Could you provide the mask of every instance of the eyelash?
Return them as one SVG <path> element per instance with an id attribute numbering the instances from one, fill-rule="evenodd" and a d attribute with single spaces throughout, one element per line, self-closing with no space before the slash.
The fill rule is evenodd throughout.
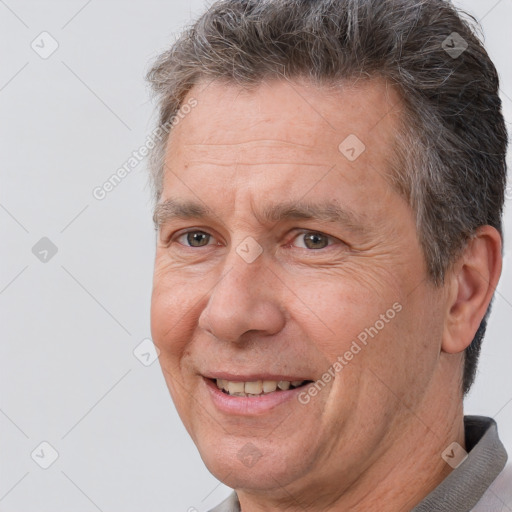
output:
<path id="1" fill-rule="evenodd" d="M 292 238 L 291 242 L 287 243 L 286 246 L 291 246 L 292 242 L 299 237 L 307 234 L 311 234 L 320 235 L 327 238 L 330 242 L 334 241 L 337 243 L 329 243 L 326 247 L 318 249 L 311 249 L 303 247 L 301 249 L 307 250 L 309 252 L 314 252 L 322 250 L 327 248 L 338 243 L 343 243 L 340 239 L 324 233 L 320 231 L 308 230 L 301 230 Z M 179 233 L 170 239 L 169 244 L 175 241 L 188 249 L 198 249 L 212 245 L 216 245 L 208 243 L 207 245 L 199 247 L 193 247 L 187 244 L 182 243 L 178 241 L 181 238 L 186 236 L 191 233 L 202 233 L 211 237 L 212 238 L 216 238 L 206 231 L 198 229 L 191 229 L 184 232 Z"/>

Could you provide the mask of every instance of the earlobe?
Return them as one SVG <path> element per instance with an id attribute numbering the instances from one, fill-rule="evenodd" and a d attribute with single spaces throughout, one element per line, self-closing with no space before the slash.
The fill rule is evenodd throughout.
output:
<path id="1" fill-rule="evenodd" d="M 448 275 L 446 284 L 449 288 L 445 326 L 443 335 L 442 350 L 448 353 L 459 353 L 465 350 L 471 342 L 486 312 L 499 280 L 502 266 L 501 237 L 498 231 L 493 227 L 486 225 L 477 229 L 475 234 L 468 242 L 466 247 Z"/>

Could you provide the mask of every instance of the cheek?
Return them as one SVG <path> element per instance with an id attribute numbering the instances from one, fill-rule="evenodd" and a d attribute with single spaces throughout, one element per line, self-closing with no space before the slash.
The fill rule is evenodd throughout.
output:
<path id="1" fill-rule="evenodd" d="M 413 299 L 409 296 L 402 305 L 402 309 L 395 317 L 371 343 L 366 363 L 371 371 L 373 386 L 386 398 L 391 401 L 396 401 L 396 406 L 407 411 L 407 407 L 413 408 L 424 394 L 436 370 L 439 356 L 440 336 L 441 331 L 439 327 L 440 321 L 438 307 L 429 299 L 428 291 L 421 288 L 416 292 L 418 296 Z"/>
<path id="2" fill-rule="evenodd" d="M 153 289 L 151 301 L 151 330 L 153 342 L 159 351 L 159 362 L 165 380 L 173 401 L 184 424 L 187 426 L 190 402 L 189 395 L 186 390 L 189 386 L 186 380 L 188 372 L 183 370 L 187 367 L 187 355 L 189 348 L 189 343 L 194 328 L 190 323 L 191 316 L 189 312 L 193 301 L 187 297 L 184 291 L 188 289 L 169 284 L 166 279 L 161 280 L 155 279 Z"/>
<path id="3" fill-rule="evenodd" d="M 190 324 L 194 303 L 198 301 L 196 295 L 190 293 L 191 287 L 172 279 L 170 275 L 162 276 L 155 272 L 151 302 L 151 311 L 150 316 L 152 339 L 161 352 L 161 361 L 172 360 L 183 355 L 192 328 Z"/>
<path id="4" fill-rule="evenodd" d="M 334 276 L 315 283 L 310 281 L 308 287 L 308 293 L 298 295 L 304 302 L 296 301 L 296 312 L 299 321 L 308 331 L 312 339 L 315 339 L 318 347 L 332 362 L 350 348 L 353 342 L 358 342 L 363 349 L 371 339 L 385 338 L 395 320 L 401 313 L 396 310 L 401 308 L 392 304 L 400 304 L 400 295 L 393 289 L 384 286 L 377 292 L 375 287 L 364 286 L 359 278 L 347 276 Z M 307 307 L 306 316 L 298 315 L 299 311 L 304 311 L 304 303 Z"/>

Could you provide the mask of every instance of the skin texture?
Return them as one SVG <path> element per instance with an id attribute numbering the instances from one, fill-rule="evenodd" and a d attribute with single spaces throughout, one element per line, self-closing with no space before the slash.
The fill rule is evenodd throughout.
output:
<path id="1" fill-rule="evenodd" d="M 208 218 L 164 218 L 158 231 L 151 313 L 152 338 L 160 350 L 160 363 L 177 411 L 211 473 L 237 491 L 243 511 L 407 511 L 419 502 L 452 470 L 439 455 L 454 440 L 464 447 L 462 398 L 460 388 L 464 350 L 471 341 L 490 300 L 501 270 L 501 241 L 496 229 L 482 226 L 448 274 L 444 286 L 435 288 L 428 279 L 411 208 L 389 183 L 386 163 L 391 157 L 394 130 L 402 107 L 397 93 L 376 79 L 330 90 L 302 81 L 269 81 L 249 90 L 216 82 L 196 85 L 189 94 L 198 104 L 174 129 L 169 139 L 162 202 L 171 199 L 196 202 L 212 211 Z M 294 399 L 258 415 L 228 414 L 215 408 L 203 376 L 220 371 L 240 376 L 261 373 L 298 376 L 315 382 L 348 350 L 361 332 L 372 326 L 397 302 L 402 308 L 306 405 Z M 333 223 L 323 219 L 286 219 L 272 223 L 264 219 L 263 211 L 270 203 L 299 202 L 335 204 L 351 212 L 360 224 Z M 351 134 L 355 134 L 367 147 L 355 161 L 348 160 L 338 147 Z M 263 252 L 250 264 L 236 250 L 249 237 L 257 241 Z M 185 231 L 206 232 L 206 245 L 192 247 Z M 240 454 L 249 445 L 259 455 L 254 465 L 243 464 Z M 313 248 L 305 243 L 310 232 L 324 234 Z"/>

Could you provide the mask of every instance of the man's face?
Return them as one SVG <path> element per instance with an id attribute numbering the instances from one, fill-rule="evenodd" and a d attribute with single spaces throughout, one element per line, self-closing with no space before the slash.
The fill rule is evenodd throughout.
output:
<path id="1" fill-rule="evenodd" d="M 160 350 L 160 361 L 166 381 L 181 418 L 209 469 L 232 488 L 267 492 L 285 487 L 291 492 L 332 481 L 333 488 L 356 481 L 385 451 L 393 450 L 405 429 L 423 427 L 412 412 L 419 406 L 438 364 L 443 324 L 441 293 L 426 280 L 426 267 L 417 238 L 413 211 L 387 180 L 400 105 L 397 94 L 376 80 L 330 92 L 305 82 L 274 81 L 249 91 L 216 82 L 195 87 L 189 94 L 198 104 L 176 127 L 169 139 L 162 202 L 171 200 L 158 235 L 151 317 L 153 340 Z M 216 381 L 233 393 L 251 393 L 259 396 L 233 396 L 218 388 Z M 290 380 L 301 387 L 272 391 L 279 380 L 284 389 Z"/>

